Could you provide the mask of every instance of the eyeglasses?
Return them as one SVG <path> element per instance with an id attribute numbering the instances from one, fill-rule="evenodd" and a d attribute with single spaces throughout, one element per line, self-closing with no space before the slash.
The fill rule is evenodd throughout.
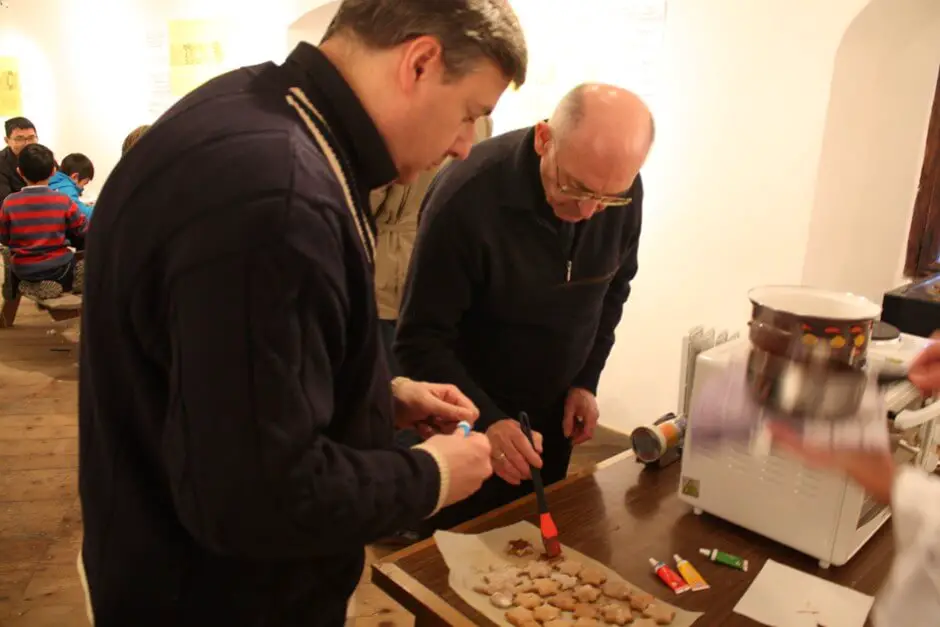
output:
<path id="1" fill-rule="evenodd" d="M 586 190 L 576 188 L 561 182 L 561 175 L 562 171 L 558 163 L 555 145 L 553 142 L 552 152 L 552 156 L 556 169 L 556 175 L 555 184 L 560 194 L 574 201 L 590 201 L 595 202 L 605 207 L 616 206 L 625 206 L 632 203 L 632 198 L 619 196 L 612 196 L 600 194 Z M 567 173 L 565 178 L 571 178 Z"/>
<path id="2" fill-rule="evenodd" d="M 25 136 L 18 136 L 10 137 L 9 140 L 12 143 L 22 144 L 27 143 L 37 143 L 38 139 L 37 135 L 33 135 Z"/>

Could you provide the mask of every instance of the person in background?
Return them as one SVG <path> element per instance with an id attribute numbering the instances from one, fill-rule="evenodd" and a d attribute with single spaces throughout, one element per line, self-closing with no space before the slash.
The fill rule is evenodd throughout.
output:
<path id="1" fill-rule="evenodd" d="M 488 440 L 479 433 L 436 435 L 411 449 L 395 446 L 392 433 L 433 416 L 474 422 L 479 412 L 455 386 L 390 377 L 382 352 L 374 287 L 374 227 L 367 202 L 370 191 L 395 181 L 407 184 L 449 156 L 463 158 L 471 149 L 475 120 L 490 113 L 510 82 L 524 83 L 528 57 L 520 24 L 506 0 L 448 0 L 445 12 L 439 0 L 342 0 L 319 48 L 301 42 L 281 65 L 267 63 L 222 74 L 182 98 L 123 156 L 101 190 L 88 243 L 79 376 L 79 478 L 84 534 L 81 555 L 94 623 L 135 627 L 221 625 L 340 627 L 363 570 L 365 545 L 472 494 L 491 473 Z"/>
<path id="2" fill-rule="evenodd" d="M 122 156 L 126 155 L 128 152 L 150 128 L 150 125 L 141 125 L 130 132 L 123 141 L 121 152 Z"/>
<path id="3" fill-rule="evenodd" d="M 821 450 L 806 447 L 796 433 L 782 425 L 773 425 L 774 440 L 813 466 L 847 474 L 875 499 L 891 506 L 895 543 L 895 558 L 888 579 L 879 595 L 871 616 L 874 627 L 936 627 L 940 613 L 940 477 L 906 465 L 898 467 L 890 453 Z M 940 394 L 940 331 L 932 336 L 933 342 L 915 359 L 909 370 L 909 380 L 928 396 Z"/>
<path id="4" fill-rule="evenodd" d="M 540 467 L 547 485 L 566 477 L 572 446 L 591 439 L 599 416 L 595 394 L 637 266 L 643 192 L 639 173 L 653 142 L 652 114 L 635 94 L 611 85 L 585 84 L 574 89 L 561 100 L 550 121 L 495 137 L 476 146 L 467 160 L 449 165 L 435 180 L 425 202 L 405 290 L 394 350 L 406 376 L 453 383 L 466 392 L 482 412 L 474 428 L 488 435 L 493 453 L 494 476 L 472 497 L 437 514 L 425 529 L 448 528 L 531 492 L 530 464 Z M 534 446 L 525 438 L 516 417 L 526 410 L 536 432 Z"/>
<path id="5" fill-rule="evenodd" d="M 93 180 L 95 172 L 93 164 L 88 157 L 80 153 L 73 153 L 66 156 L 59 165 L 59 169 L 48 182 L 50 188 L 67 196 L 73 201 L 86 218 L 90 218 L 93 210 L 91 206 L 82 202 L 80 198 L 85 187 Z"/>
<path id="6" fill-rule="evenodd" d="M 404 283 L 416 236 L 419 210 L 429 186 L 440 168 L 433 168 L 421 173 L 414 182 L 406 185 L 394 183 L 389 186 L 376 189 L 370 194 L 370 203 L 377 230 L 375 261 L 375 287 L 381 331 L 389 364 L 393 374 L 401 373 L 392 350 Z M 475 125 L 474 144 L 492 136 L 492 120 L 488 115 L 478 119 Z M 413 444 L 419 438 L 429 435 L 429 431 L 423 431 L 420 435 L 408 430 L 398 435 L 405 444 Z"/>
<path id="7" fill-rule="evenodd" d="M 0 153 L 0 204 L 10 194 L 21 190 L 26 184 L 17 172 L 18 162 L 18 156 L 25 147 L 38 141 L 38 137 L 35 127 L 31 121 L 24 117 L 15 117 L 6 120 L 4 127 L 5 133 L 4 139 L 6 146 Z"/>
<path id="8" fill-rule="evenodd" d="M 7 196 L 0 206 L 0 243 L 9 246 L 12 260 L 12 270 L 18 279 L 30 283 L 29 294 L 42 300 L 57 297 L 64 291 L 81 291 L 81 287 L 76 281 L 76 260 L 67 242 L 78 248 L 82 248 L 88 223 L 75 203 L 65 195 L 54 191 L 47 185 L 55 170 L 55 160 L 52 152 L 42 144 L 30 144 L 19 153 L 17 172 L 27 184 L 22 189 Z"/>

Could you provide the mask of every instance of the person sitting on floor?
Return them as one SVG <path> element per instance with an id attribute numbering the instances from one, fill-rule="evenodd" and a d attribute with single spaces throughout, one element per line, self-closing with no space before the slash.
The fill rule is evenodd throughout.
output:
<path id="1" fill-rule="evenodd" d="M 66 195 L 73 201 L 84 216 L 90 219 L 93 210 L 92 206 L 82 202 L 80 198 L 85 187 L 93 180 L 95 171 L 92 161 L 82 153 L 73 153 L 66 156 L 61 163 L 58 170 L 49 181 L 49 187 L 53 190 Z"/>
<path id="2" fill-rule="evenodd" d="M 127 153 L 150 128 L 150 125 L 141 125 L 133 130 L 127 135 L 122 144 L 122 148 L 121 152 L 122 156 L 127 154 Z"/>
<path id="3" fill-rule="evenodd" d="M 30 120 L 24 117 L 14 117 L 5 121 L 4 126 L 6 147 L 0 153 L 0 204 L 10 194 L 21 190 L 25 183 L 16 172 L 18 155 L 26 146 L 37 142 L 38 138 L 35 126 Z"/>
<path id="4" fill-rule="evenodd" d="M 43 145 L 33 144 L 25 147 L 19 155 L 17 171 L 27 184 L 22 190 L 7 196 L 0 207 L 0 243 L 10 247 L 13 274 L 21 281 L 20 293 L 41 300 L 58 297 L 65 291 L 81 292 L 82 267 L 67 244 L 67 239 L 75 248 L 83 248 L 88 221 L 74 202 L 68 196 L 52 190 L 47 184 L 56 170 L 53 152 Z"/>

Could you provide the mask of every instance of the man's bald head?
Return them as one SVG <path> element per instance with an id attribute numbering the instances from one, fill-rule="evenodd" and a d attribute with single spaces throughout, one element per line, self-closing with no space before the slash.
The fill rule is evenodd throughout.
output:
<path id="1" fill-rule="evenodd" d="M 588 217 L 593 214 L 591 203 L 572 201 L 560 188 L 581 190 L 595 196 L 619 196 L 631 187 L 650 150 L 654 137 L 654 125 L 650 110 L 636 94 L 617 86 L 588 82 L 572 89 L 559 103 L 548 124 L 539 123 L 536 133 L 536 152 L 543 157 L 543 180 L 548 200 L 560 217 Z"/>
<path id="2" fill-rule="evenodd" d="M 556 140 L 562 143 L 569 139 L 599 144 L 595 147 L 647 153 L 654 139 L 654 127 L 652 115 L 645 103 L 633 92 L 613 85 L 598 83 L 584 83 L 570 90 L 557 105 L 549 123 L 555 133 Z"/>

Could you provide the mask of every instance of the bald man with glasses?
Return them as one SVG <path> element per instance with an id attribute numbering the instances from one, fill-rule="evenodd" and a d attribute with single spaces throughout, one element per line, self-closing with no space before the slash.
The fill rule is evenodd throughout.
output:
<path id="1" fill-rule="evenodd" d="M 438 512 L 425 531 L 448 528 L 531 492 L 530 464 L 541 468 L 545 484 L 566 476 L 572 447 L 592 439 L 599 416 L 595 394 L 637 267 L 643 194 L 640 172 L 652 145 L 654 130 L 651 112 L 635 94 L 608 84 L 582 84 L 563 97 L 550 120 L 478 143 L 466 161 L 451 164 L 435 179 L 426 198 L 404 294 L 394 351 L 407 376 L 457 384 L 475 403 L 482 413 L 474 428 L 490 438 L 495 475 L 469 500 Z M 520 411 L 528 412 L 535 431 L 535 446 L 529 444 L 517 420 Z"/>

